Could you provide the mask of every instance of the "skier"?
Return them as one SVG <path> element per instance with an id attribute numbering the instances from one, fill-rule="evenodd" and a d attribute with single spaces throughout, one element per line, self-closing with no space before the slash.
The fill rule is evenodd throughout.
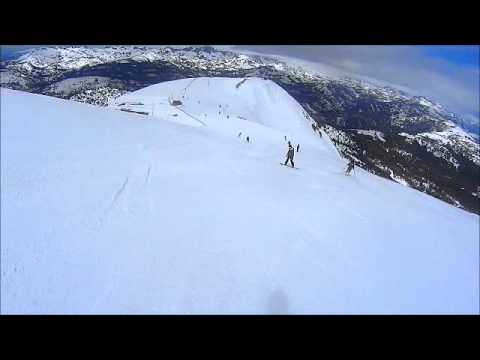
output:
<path id="1" fill-rule="evenodd" d="M 322 132 L 319 130 L 318 132 L 320 137 L 322 138 Z"/>
<path id="2" fill-rule="evenodd" d="M 285 137 L 284 135 L 284 140 L 287 141 L 286 135 Z"/>
<path id="3" fill-rule="evenodd" d="M 249 136 L 246 136 L 246 141 L 249 142 Z"/>
<path id="4" fill-rule="evenodd" d="M 240 138 L 242 133 L 240 132 L 238 135 L 239 139 Z"/>
<path id="5" fill-rule="evenodd" d="M 299 151 L 299 144 L 297 144 L 297 149 L 296 150 L 298 154 Z"/>
<path id="6" fill-rule="evenodd" d="M 289 140 L 288 143 L 288 147 L 287 158 L 284 164 L 286 166 L 289 160 L 293 168 L 294 166 L 295 168 L 293 160 L 294 154 L 294 149 Z"/>
<path id="7" fill-rule="evenodd" d="M 350 161 L 347 166 L 345 173 L 345 175 L 349 175 L 350 173 L 354 168 L 354 163 L 353 159 L 350 159 Z"/>

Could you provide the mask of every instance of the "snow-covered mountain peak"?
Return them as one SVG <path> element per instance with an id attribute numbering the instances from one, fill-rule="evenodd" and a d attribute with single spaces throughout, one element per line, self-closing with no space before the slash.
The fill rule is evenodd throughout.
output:
<path id="1" fill-rule="evenodd" d="M 121 96 L 110 105 L 115 108 L 164 117 L 167 112 L 170 120 L 195 126 L 204 125 L 220 131 L 226 131 L 234 135 L 242 132 L 249 135 L 251 139 L 255 139 L 257 134 L 276 134 L 274 142 L 285 137 L 296 143 L 318 142 L 318 135 L 312 131 L 312 125 L 314 121 L 296 100 L 291 97 L 286 91 L 272 81 L 259 78 L 212 78 L 202 77 L 170 81 L 150 86 Z M 177 101 L 178 106 L 172 106 L 173 101 Z M 268 132 L 263 127 L 267 127 L 272 131 Z"/>
<path id="2" fill-rule="evenodd" d="M 95 47 L 73 46 L 50 47 L 34 48 L 28 51 L 18 59 L 9 62 L 7 67 L 14 71 L 20 69 L 28 72 L 35 71 L 41 71 L 43 77 L 50 76 L 56 76 L 59 71 L 79 70 L 86 66 L 92 66 L 109 63 L 125 61 L 150 62 L 163 61 L 182 68 L 186 65 L 200 69 L 207 69 L 215 71 L 224 71 L 253 70 L 266 67 L 278 72 L 293 76 L 306 82 L 337 82 L 346 86 L 355 91 L 366 92 L 386 101 L 408 100 L 445 115 L 446 111 L 441 105 L 423 96 L 416 96 L 389 85 L 383 85 L 357 77 L 349 76 L 329 76 L 318 73 L 311 69 L 306 69 L 296 63 L 278 59 L 274 56 L 265 56 L 222 50 L 209 46 L 167 47 L 137 46 L 113 46 Z"/>
<path id="3" fill-rule="evenodd" d="M 117 61 L 133 60 L 142 61 L 183 61 L 187 60 L 202 64 L 208 61 L 210 65 L 240 68 L 253 68 L 264 65 L 269 65 L 279 69 L 284 69 L 286 65 L 282 62 L 270 57 L 252 56 L 217 50 L 212 47 L 187 47 L 183 48 L 169 47 L 134 46 L 120 46 L 88 47 L 76 46 L 74 47 L 60 47 L 34 48 L 27 52 L 18 59 L 12 62 L 12 65 L 18 65 L 28 70 L 47 68 L 52 65 L 59 69 L 79 69 L 85 66 L 90 66 Z"/>

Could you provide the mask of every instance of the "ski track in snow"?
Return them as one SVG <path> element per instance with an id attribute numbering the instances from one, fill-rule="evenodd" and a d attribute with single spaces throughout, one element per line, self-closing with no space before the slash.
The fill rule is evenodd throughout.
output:
<path id="1" fill-rule="evenodd" d="M 129 179 L 128 175 L 120 188 L 119 188 L 115 194 L 111 203 L 108 209 L 108 212 L 111 211 L 111 210 L 116 203 L 117 203 L 118 199 L 123 193 L 124 192 L 129 180 Z"/>
<path id="2" fill-rule="evenodd" d="M 145 185 L 148 183 L 150 175 L 151 167 L 151 165 L 149 165 L 148 168 L 145 178 L 144 186 Z"/>

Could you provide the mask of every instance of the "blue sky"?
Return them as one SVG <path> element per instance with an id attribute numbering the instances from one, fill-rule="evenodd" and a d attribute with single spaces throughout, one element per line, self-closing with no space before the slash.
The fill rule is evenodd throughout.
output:
<path id="1" fill-rule="evenodd" d="M 422 51 L 428 56 L 434 58 L 438 58 L 443 59 L 450 62 L 455 65 L 462 66 L 479 66 L 479 46 L 422 46 Z"/>

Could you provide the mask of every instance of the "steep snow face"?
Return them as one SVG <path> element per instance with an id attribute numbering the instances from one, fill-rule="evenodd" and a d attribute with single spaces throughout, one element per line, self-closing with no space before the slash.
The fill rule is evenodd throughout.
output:
<path id="1" fill-rule="evenodd" d="M 303 143 L 294 158 L 299 170 L 281 166 L 286 149 L 280 116 L 258 116 L 232 100 L 220 102 L 257 120 L 230 122 L 207 116 L 205 125 L 175 123 L 171 105 L 149 117 L 37 95 L 1 89 L 1 312 L 9 314 L 62 313 L 262 314 L 277 313 L 302 314 L 379 313 L 479 313 L 479 217 L 414 190 L 355 168 L 354 176 L 343 175 L 344 161 L 329 150 L 328 136 Z M 238 124 L 250 125 L 256 132 L 251 143 L 237 137 Z M 292 118 L 292 130 L 309 140 Z M 195 99 L 187 99 L 185 108 L 193 112 Z M 268 90 L 256 90 L 268 100 Z"/>
<path id="2" fill-rule="evenodd" d="M 203 125 L 217 131 L 222 131 L 227 134 L 236 135 L 241 132 L 253 141 L 259 136 L 263 137 L 262 142 L 270 138 L 275 142 L 285 136 L 294 143 L 314 142 L 318 145 L 318 136 L 312 130 L 311 126 L 314 122 L 298 102 L 293 99 L 286 91 L 272 81 L 258 78 L 210 78 L 203 77 L 197 78 L 178 80 L 161 83 L 121 96 L 115 100 L 111 106 L 118 109 L 129 109 L 135 111 L 142 111 L 157 117 L 164 117 L 166 111 L 172 114 L 172 120 L 199 126 Z M 181 104 L 176 107 L 176 112 L 170 103 L 178 100 Z"/>

